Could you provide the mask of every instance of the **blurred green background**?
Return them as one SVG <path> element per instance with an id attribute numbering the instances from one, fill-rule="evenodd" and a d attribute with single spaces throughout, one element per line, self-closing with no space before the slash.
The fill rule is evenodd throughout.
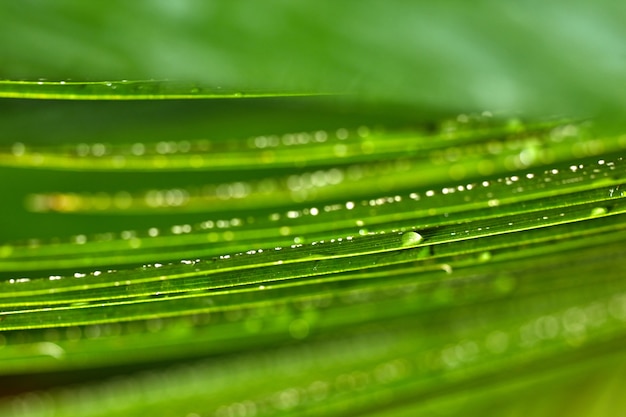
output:
<path id="1" fill-rule="evenodd" d="M 296 90 L 358 93 L 361 100 L 410 104 L 429 111 L 520 111 L 539 115 L 570 112 L 587 114 L 618 111 L 626 106 L 623 90 L 626 80 L 625 3 L 611 0 L 585 1 L 452 1 L 444 2 L 351 0 L 334 2 L 271 0 L 261 3 L 250 1 L 221 2 L 197 0 L 153 0 L 94 2 L 63 0 L 50 3 L 32 0 L 18 2 L 3 1 L 0 6 L 3 24 L 0 30 L 0 78 L 12 79 L 91 80 L 116 79 L 176 79 L 237 88 L 287 88 Z"/>

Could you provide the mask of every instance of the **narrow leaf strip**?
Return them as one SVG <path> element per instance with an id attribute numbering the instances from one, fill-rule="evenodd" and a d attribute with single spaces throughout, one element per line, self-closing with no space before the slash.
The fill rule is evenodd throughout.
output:
<path id="1" fill-rule="evenodd" d="M 50 99 L 63 100 L 156 100 L 179 99 L 226 99 L 272 97 L 284 97 L 320 95 L 319 93 L 301 92 L 288 92 L 253 90 L 242 91 L 219 87 L 208 87 L 190 83 L 168 81 L 146 80 L 134 81 L 122 80 L 82 82 L 74 81 L 17 81 L 1 80 L 0 85 L 0 98 Z"/>

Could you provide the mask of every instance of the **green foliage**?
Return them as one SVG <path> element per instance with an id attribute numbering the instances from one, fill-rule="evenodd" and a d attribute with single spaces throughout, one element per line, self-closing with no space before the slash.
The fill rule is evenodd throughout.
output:
<path id="1" fill-rule="evenodd" d="M 156 2 L 108 3 L 106 8 L 135 14 L 105 12 L 97 6 L 66 1 L 48 5 L 0 5 L 6 18 L 0 35 L 15 37 L 6 47 L 0 85 L 0 191 L 3 200 L 0 233 L 0 416 L 69 416 L 460 415 L 607 415 L 624 404 L 616 393 L 623 384 L 626 301 L 625 264 L 626 210 L 624 190 L 626 136 L 616 112 L 624 105 L 622 64 L 610 52 L 622 46 L 621 6 L 604 2 L 563 6 L 543 4 L 497 5 L 482 2 L 430 5 L 341 2 L 330 6 L 274 1 L 260 9 L 233 3 Z M 26 31 L 26 18 L 38 23 Z"/>
<path id="2" fill-rule="evenodd" d="M 64 0 L 48 4 L 32 1 L 0 4 L 3 61 L 0 77 L 7 79 L 94 80 L 123 80 L 170 79 L 247 90 L 259 88 L 358 93 L 363 101 L 409 104 L 429 113 L 478 111 L 500 109 L 542 116 L 567 112 L 617 115 L 626 104 L 620 87 L 625 82 L 623 49 L 625 5 L 611 0 L 496 3 L 485 0 L 471 2 L 455 1 L 443 3 L 400 1 L 391 6 L 385 2 L 348 0 L 338 3 L 268 1 L 262 7 L 251 2 L 228 2 L 141 0 L 130 3 L 119 0 L 98 4 Z"/>

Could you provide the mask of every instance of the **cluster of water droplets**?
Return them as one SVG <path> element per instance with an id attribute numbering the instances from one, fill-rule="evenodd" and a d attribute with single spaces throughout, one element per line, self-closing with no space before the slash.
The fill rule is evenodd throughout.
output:
<path id="1" fill-rule="evenodd" d="M 276 150 L 289 149 L 294 146 L 317 144 L 327 146 L 332 145 L 337 147 L 335 153 L 340 154 L 344 153 L 341 146 L 347 141 L 354 140 L 361 141 L 370 135 L 370 127 L 362 126 L 355 129 L 340 128 L 334 131 L 320 130 L 309 132 L 286 133 L 281 135 L 266 135 L 254 136 L 246 139 L 216 140 L 205 139 L 185 140 L 164 140 L 156 142 L 137 142 L 129 144 L 115 144 L 99 142 L 93 143 L 79 143 L 75 145 L 64 145 L 45 148 L 33 147 L 32 152 L 24 142 L 15 142 L 11 147 L 11 152 L 15 157 L 20 157 L 37 152 L 53 152 L 58 151 L 80 157 L 143 157 L 153 155 L 184 155 L 196 153 L 245 152 L 253 152 L 270 149 Z"/>
<path id="2" fill-rule="evenodd" d="M 213 219 L 193 224 L 177 224 L 167 227 L 152 227 L 142 231 L 126 230 L 116 233 L 102 233 L 90 236 L 83 234 L 72 236 L 68 242 L 80 245 L 90 242 L 121 240 L 128 241 L 131 248 L 140 248 L 142 239 L 173 235 L 184 235 L 211 232 L 218 232 L 211 235 L 210 242 L 231 241 L 236 237 L 232 231 L 238 229 L 245 233 L 249 228 L 262 227 L 275 227 L 279 236 L 290 236 L 294 233 L 295 244 L 303 240 L 298 231 L 291 230 L 298 225 L 313 222 L 322 222 L 325 215 L 332 215 L 336 222 L 338 218 L 348 219 L 352 226 L 356 226 L 358 234 L 365 235 L 369 234 L 368 224 L 379 214 L 403 212 L 426 207 L 426 214 L 432 215 L 438 213 L 437 206 L 443 205 L 450 207 L 454 200 L 461 204 L 477 202 L 488 207 L 499 207 L 503 197 L 510 199 L 520 195 L 540 191 L 547 186 L 575 187 L 582 183 L 612 181 L 615 185 L 608 186 L 607 193 L 610 197 L 618 197 L 624 195 L 620 188 L 619 179 L 623 174 L 623 162 L 621 158 L 614 160 L 600 159 L 595 163 L 571 165 L 568 169 L 549 168 L 540 173 L 528 172 L 524 174 L 502 177 L 492 180 L 486 180 L 423 190 L 402 195 L 396 195 L 358 200 L 352 200 L 342 203 L 318 205 L 282 211 L 271 211 L 266 215 Z M 130 197 L 128 193 L 120 192 L 113 199 L 118 206 L 126 206 Z M 13 252 L 11 244 L 5 244 L 0 249 L 0 257 L 7 257 Z M 601 206 L 593 210 L 592 216 L 606 214 L 607 208 Z M 25 244 L 31 247 L 37 247 L 47 242 L 33 239 Z M 184 199 L 184 192 L 177 193 L 172 191 L 171 200 Z M 51 243 L 63 243 L 60 239 L 55 239 Z M 379 211 L 389 205 L 388 211 Z M 234 189 L 246 187 L 234 185 Z M 427 202 L 433 198 L 432 205 Z"/>

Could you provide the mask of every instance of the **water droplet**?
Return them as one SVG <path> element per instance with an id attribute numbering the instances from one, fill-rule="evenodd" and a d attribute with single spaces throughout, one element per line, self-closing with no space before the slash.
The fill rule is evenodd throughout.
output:
<path id="1" fill-rule="evenodd" d="M 491 261 L 492 256 L 491 252 L 487 251 L 485 251 L 479 254 L 478 260 L 481 262 L 488 262 L 490 259 Z"/>
<path id="2" fill-rule="evenodd" d="M 539 318 L 535 321 L 534 325 L 535 335 L 540 339 L 545 339 L 543 340 L 551 339 L 557 336 L 559 332 L 559 321 L 555 317 L 550 315 L 546 315 Z"/>
<path id="3" fill-rule="evenodd" d="M 604 207 L 594 207 L 591 211 L 591 216 L 601 216 L 607 214 L 607 209 Z"/>
<path id="4" fill-rule="evenodd" d="M 13 144 L 12 148 L 12 152 L 14 156 L 23 156 L 25 153 L 26 149 L 24 144 L 20 142 L 17 142 Z"/>
<path id="5" fill-rule="evenodd" d="M 9 257 L 13 252 L 13 247 L 9 245 L 2 245 L 4 246 L 0 246 L 0 258 Z"/>
<path id="6" fill-rule="evenodd" d="M 423 238 L 419 233 L 413 231 L 411 232 L 407 232 L 403 234 L 402 235 L 402 246 L 411 246 L 416 245 L 422 242 Z"/>
<path id="7" fill-rule="evenodd" d="M 78 235 L 74 236 L 74 242 L 77 244 L 84 244 L 87 242 L 87 238 L 86 236 L 81 234 L 82 235 Z"/>
<path id="8" fill-rule="evenodd" d="M 50 342 L 40 342 L 35 345 L 35 347 L 39 354 L 44 355 L 50 356 L 56 359 L 62 359 L 65 354 L 65 350 L 57 344 Z"/>
<path id="9" fill-rule="evenodd" d="M 92 145 L 91 150 L 92 154 L 97 157 L 100 157 L 106 154 L 107 150 L 105 145 L 101 143 L 94 143 L 96 144 Z"/>
<path id="10" fill-rule="evenodd" d="M 300 395 L 298 391 L 294 388 L 290 388 L 276 394 L 274 400 L 274 404 L 277 409 L 282 410 L 289 410 L 299 405 L 300 399 Z M 233 413 L 228 415 L 234 415 Z"/>
<path id="11" fill-rule="evenodd" d="M 574 336 L 574 339 L 569 341 L 574 343 L 582 341 L 579 339 L 584 338 L 588 320 L 585 311 L 579 307 L 572 307 L 565 311 L 561 319 L 562 325 L 567 336 Z"/>
<path id="12" fill-rule="evenodd" d="M 349 135 L 349 133 L 347 129 L 343 128 L 336 130 L 336 135 L 338 139 L 343 140 L 347 139 Z"/>

